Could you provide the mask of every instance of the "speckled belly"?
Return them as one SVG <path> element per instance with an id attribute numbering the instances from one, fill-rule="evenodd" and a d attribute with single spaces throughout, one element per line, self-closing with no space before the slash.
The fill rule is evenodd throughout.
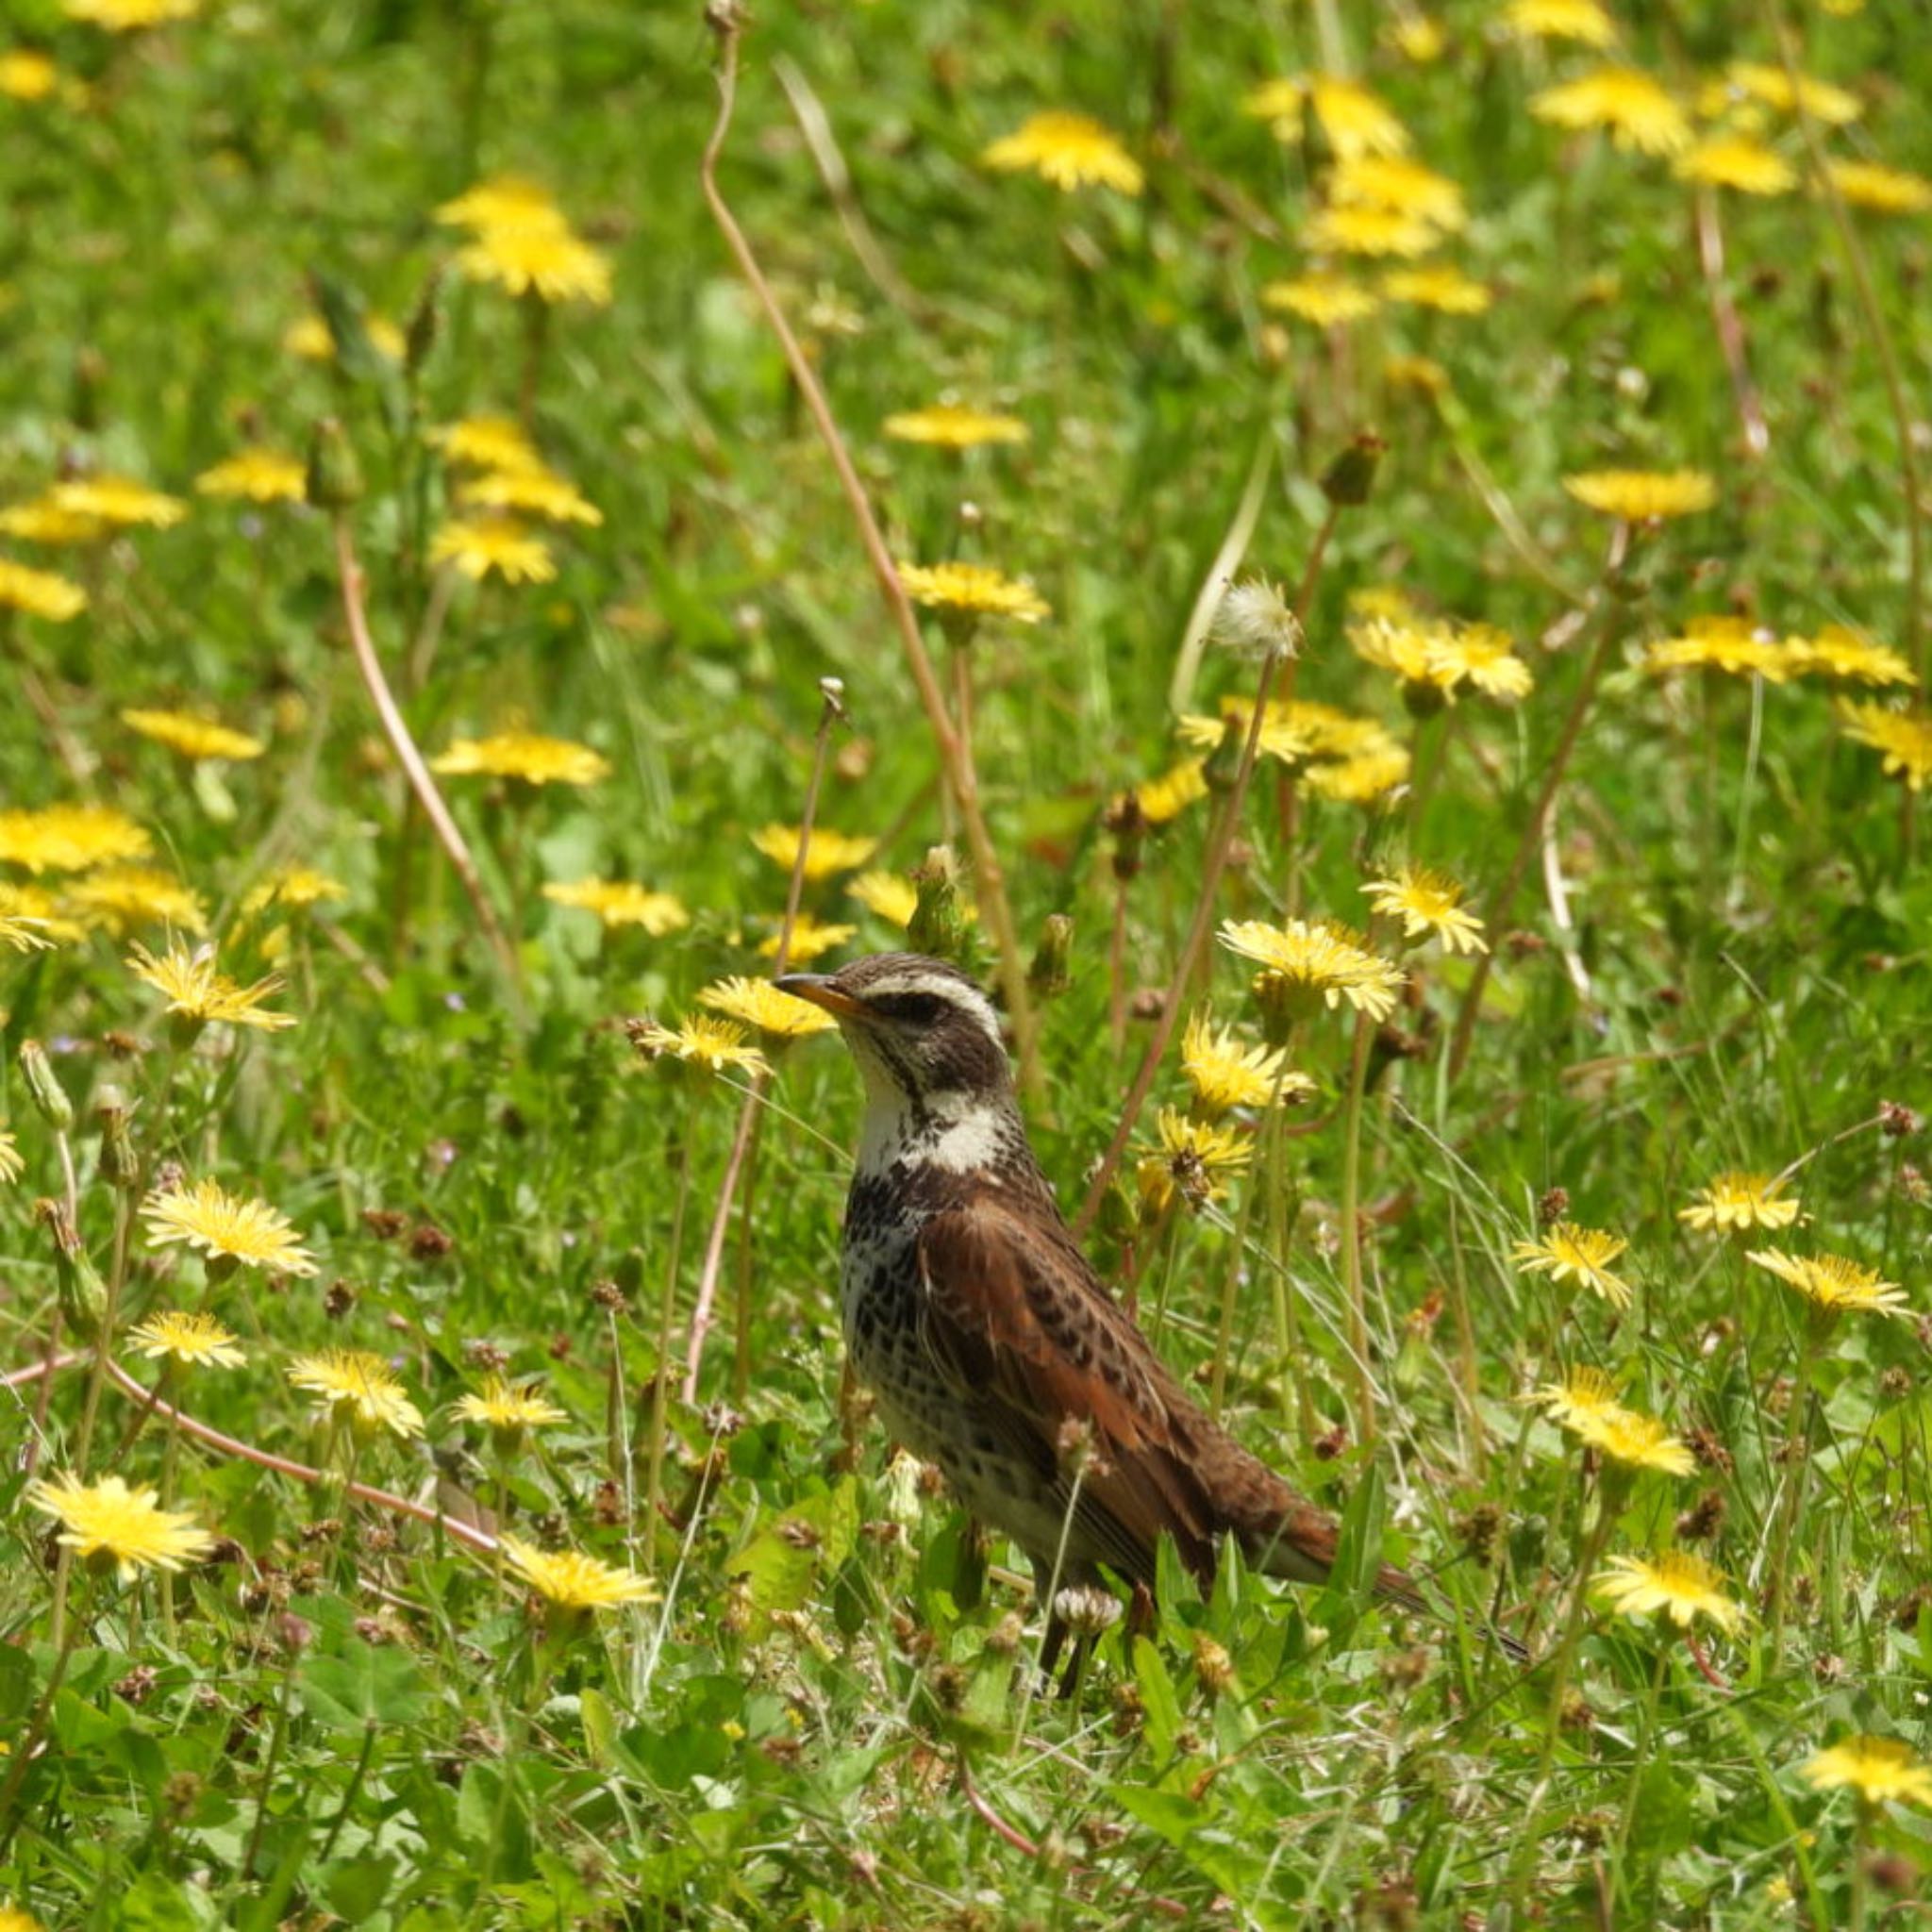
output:
<path id="1" fill-rule="evenodd" d="M 842 1324 L 853 1372 L 876 1398 L 879 1420 L 889 1434 L 914 1455 L 938 1466 L 964 1506 L 977 1518 L 1014 1539 L 1036 1564 L 1051 1569 L 1062 1537 L 1066 1497 L 1056 1475 L 1045 1474 L 1004 1441 L 989 1412 L 938 1374 L 918 1339 L 916 1264 L 909 1242 L 848 1249 L 844 1263 L 841 1300 Z M 1084 1568 L 1088 1555 L 1076 1533 L 1067 1550 L 1068 1574 Z"/>

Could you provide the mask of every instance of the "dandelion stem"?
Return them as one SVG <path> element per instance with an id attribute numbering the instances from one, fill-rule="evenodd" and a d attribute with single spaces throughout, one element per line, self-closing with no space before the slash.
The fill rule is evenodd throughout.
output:
<path id="1" fill-rule="evenodd" d="M 334 541 L 344 613 L 358 667 L 382 726 L 405 772 L 408 783 L 458 876 L 490 945 L 497 957 L 519 1024 L 526 1018 L 517 954 L 487 896 L 477 867 L 411 735 L 384 675 L 368 625 L 363 602 L 364 580 L 346 517 L 339 514 L 334 522 Z"/>
<path id="2" fill-rule="evenodd" d="M 1924 511 L 1912 412 L 1893 338 L 1887 325 L 1868 260 L 1829 165 L 1796 60 L 1789 26 L 1779 0 L 1761 0 L 1762 14 L 1771 27 L 1792 94 L 1792 106 L 1810 168 L 1851 273 L 1859 310 L 1880 367 L 1894 427 L 1907 554 L 1907 579 L 1902 635 L 1905 653 L 1912 664 L 1921 693 L 1926 686 L 1927 666 L 1923 620 L 1924 560 Z"/>
<path id="3" fill-rule="evenodd" d="M 732 1206 L 751 1147 L 755 1124 L 770 1080 L 763 1068 L 753 1075 L 741 1106 L 706 1245 L 688 1341 L 683 1399 L 695 1401 L 705 1342 L 710 1326 Z M 806 864 L 834 724 L 843 717 L 842 688 L 838 679 L 822 680 L 822 708 L 804 803 L 800 829 L 773 968 L 774 980 L 786 972 L 802 893 Z"/>
<path id="4" fill-rule="evenodd" d="M 644 1519 L 647 1534 L 655 1540 L 660 1501 L 670 1389 L 673 1329 L 690 1184 L 690 1160 L 681 1136 L 666 1150 L 666 1159 L 675 1167 L 676 1186 L 668 1254 L 663 1272 L 656 1336 L 657 1364 L 652 1386 Z"/>
<path id="5" fill-rule="evenodd" d="M 1742 323 L 1725 283 L 1724 249 L 1716 192 L 1709 184 L 1699 184 L 1694 190 L 1693 219 L 1700 262 L 1720 347 L 1724 358 L 1748 454 L 1756 459 L 1769 451 L 1770 436 L 1759 395 L 1750 371 Z"/>
<path id="6" fill-rule="evenodd" d="M 1372 1444 L 1376 1435 L 1374 1389 L 1369 1364 L 1369 1344 L 1362 1282 L 1360 1220 L 1360 1157 L 1361 1124 L 1373 1022 L 1365 1011 L 1357 1014 L 1351 1052 L 1350 1081 L 1345 1112 L 1341 1211 L 1341 1238 L 1349 1329 L 1349 1350 L 1357 1383 L 1357 1428 L 1360 1441 Z"/>
<path id="7" fill-rule="evenodd" d="M 871 567 L 896 630 L 952 794 L 959 809 L 975 873 L 978 900 L 996 951 L 1000 982 L 1016 1039 L 1023 1087 L 1037 1097 L 1043 1090 L 1033 1009 L 1017 932 L 1007 895 L 1005 876 L 981 808 L 977 776 L 949 711 L 941 685 L 881 530 L 814 368 L 801 347 L 753 248 L 718 186 L 717 166 L 734 116 L 742 16 L 739 6 L 714 5 L 708 15 L 719 42 L 719 111 L 700 161 L 699 179 L 706 202 L 780 346 L 789 372 L 808 408 L 850 508 Z"/>
<path id="8" fill-rule="evenodd" d="M 1294 659 L 1273 648 L 1263 659 L 1247 730 L 1228 794 L 1204 857 L 1202 879 L 1191 925 L 1170 976 L 1162 1008 L 1111 1140 L 1094 1174 L 1072 1225 L 1076 1238 L 1085 1234 L 1117 1170 L 1168 1047 L 1215 913 L 1215 900 L 1257 758 L 1269 703 L 1278 670 L 1287 665 L 1287 680 L 1292 681 Z M 1342 506 L 1331 500 L 1313 541 L 1292 606 L 1297 619 L 1304 620 Z"/>
<path id="9" fill-rule="evenodd" d="M 1589 712 L 1618 629 L 1614 613 L 1622 607 L 1605 591 L 1597 616 L 1597 631 L 1556 746 L 1545 763 L 1542 781 L 1506 874 L 1486 911 L 1485 924 L 1494 942 L 1500 941 L 1530 861 L 1541 844 L 1545 824 Z M 1447 1073 L 1452 1081 L 1460 1074 L 1468 1056 L 1494 954 L 1491 950 L 1478 955 L 1460 1006 L 1447 1060 Z M 1606 575 L 1612 578 L 1620 571 L 1628 541 L 1629 525 L 1619 521 Z"/>

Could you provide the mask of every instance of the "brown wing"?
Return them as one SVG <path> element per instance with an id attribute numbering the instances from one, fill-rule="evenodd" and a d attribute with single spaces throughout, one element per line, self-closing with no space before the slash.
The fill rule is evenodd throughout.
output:
<path id="1" fill-rule="evenodd" d="M 1067 1236 L 982 1198 L 970 1208 L 939 1214 L 926 1224 L 918 1241 L 923 1285 L 922 1341 L 942 1378 L 1042 1474 L 1053 1477 L 1063 1463 L 1062 1431 L 1070 1422 L 1091 1424 L 1093 1449 L 1079 1488 L 1074 1518 L 1084 1540 L 1124 1575 L 1152 1583 L 1157 1541 L 1163 1531 L 1173 1536 L 1185 1561 L 1200 1574 L 1212 1572 L 1215 1536 L 1224 1525 L 1186 1438 L 1195 1412 L 1133 1324 L 1092 1278 L 1084 1257 Z"/>

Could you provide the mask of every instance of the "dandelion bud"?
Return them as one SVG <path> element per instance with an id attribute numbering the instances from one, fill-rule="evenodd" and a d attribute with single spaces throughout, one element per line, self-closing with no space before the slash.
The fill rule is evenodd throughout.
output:
<path id="1" fill-rule="evenodd" d="M 1372 491 L 1379 459 L 1387 444 L 1374 432 L 1361 432 L 1331 464 L 1320 482 L 1322 490 L 1330 504 L 1339 508 L 1358 507 L 1366 503 Z"/>
<path id="2" fill-rule="evenodd" d="M 42 1199 L 34 1204 L 35 1220 L 47 1228 L 53 1240 L 58 1304 L 64 1322 L 82 1341 L 92 1342 L 98 1338 L 107 1305 L 106 1287 L 86 1252 L 66 1202 L 57 1199 Z"/>
<path id="3" fill-rule="evenodd" d="M 75 352 L 72 372 L 73 378 L 71 409 L 73 424 L 83 432 L 92 433 L 99 429 L 102 414 L 101 406 L 106 391 L 109 366 L 102 353 L 92 345 L 84 345 Z"/>
<path id="4" fill-rule="evenodd" d="M 363 485 L 353 449 L 338 418 L 327 417 L 318 420 L 311 430 L 306 475 L 306 499 L 313 508 L 331 512 L 345 511 L 363 495 Z"/>
<path id="5" fill-rule="evenodd" d="M 1074 923 L 1065 914 L 1052 914 L 1044 921 L 1039 945 L 1028 969 L 1027 979 L 1030 991 L 1041 999 L 1056 997 L 1067 991 L 1072 984 L 1070 962 Z"/>
<path id="6" fill-rule="evenodd" d="M 44 1049 L 37 1040 L 23 1040 L 19 1049 L 18 1059 L 31 1100 L 43 1120 L 58 1133 L 65 1133 L 73 1126 L 75 1117 L 72 1104 L 55 1074 Z"/>
<path id="7" fill-rule="evenodd" d="M 405 336 L 405 367 L 407 375 L 412 379 L 420 374 L 433 351 L 441 330 L 441 291 L 443 271 L 439 267 L 431 271 L 424 285 L 407 325 Z"/>
<path id="8" fill-rule="evenodd" d="M 93 1111 L 101 1128 L 100 1175 L 116 1189 L 134 1190 L 140 1186 L 140 1162 L 133 1144 L 130 1129 L 133 1109 L 121 1089 L 111 1086 L 102 1088 Z"/>
<path id="9" fill-rule="evenodd" d="M 967 926 L 958 887 L 958 863 L 949 846 L 931 847 L 924 863 L 911 874 L 918 897 L 908 930 L 910 948 L 941 959 L 956 960 L 963 956 Z"/>

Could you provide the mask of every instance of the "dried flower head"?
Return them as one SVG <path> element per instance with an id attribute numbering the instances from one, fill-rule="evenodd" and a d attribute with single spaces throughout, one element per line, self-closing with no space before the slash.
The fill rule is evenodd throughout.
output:
<path id="1" fill-rule="evenodd" d="M 1259 658 L 1274 655 L 1291 658 L 1298 655 L 1303 641 L 1303 628 L 1282 588 L 1262 577 L 1247 577 L 1230 583 L 1214 612 L 1212 634 L 1217 641 L 1232 649 Z"/>

